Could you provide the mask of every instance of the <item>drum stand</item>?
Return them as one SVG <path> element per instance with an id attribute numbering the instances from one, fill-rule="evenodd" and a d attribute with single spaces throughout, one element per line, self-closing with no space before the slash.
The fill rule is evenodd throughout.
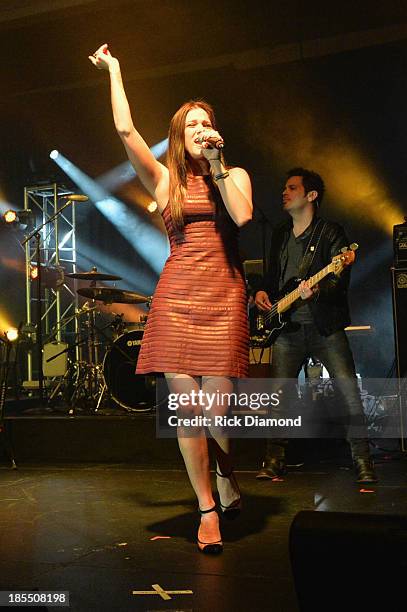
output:
<path id="1" fill-rule="evenodd" d="M 107 390 L 107 386 L 104 380 L 103 381 L 103 385 L 100 391 L 99 396 L 97 400 L 96 406 L 94 410 L 94 412 L 98 412 L 99 409 L 103 399 Z"/>
<path id="2" fill-rule="evenodd" d="M 99 348 L 101 344 L 97 335 L 100 333 L 107 339 L 108 339 L 101 329 L 96 326 L 96 318 L 95 309 L 93 308 L 88 311 L 86 324 L 87 330 L 87 337 L 83 340 L 80 338 L 77 344 L 80 347 L 87 346 L 87 360 L 83 359 L 83 351 L 80 349 L 80 359 L 77 365 L 77 372 L 75 378 L 75 390 L 71 398 L 72 407 L 69 413 L 73 414 L 77 403 L 81 396 L 86 400 L 90 400 L 91 404 L 96 404 L 95 411 L 99 408 L 105 387 L 100 359 L 100 355 Z M 109 324 L 105 329 L 111 325 Z"/>
<path id="3" fill-rule="evenodd" d="M 51 361 L 64 353 L 78 347 L 78 361 L 69 360 L 70 364 L 65 374 L 54 389 L 48 400 L 50 402 L 55 399 L 62 388 L 65 393 L 65 399 L 71 406 L 68 412 L 70 415 L 74 415 L 79 399 L 94 402 L 99 395 L 100 390 L 104 383 L 99 361 L 99 349 L 100 343 L 97 337 L 97 332 L 104 333 L 96 327 L 96 306 L 93 305 L 89 308 L 87 304 L 72 315 L 58 324 L 70 322 L 74 318 L 86 314 L 86 321 L 87 333 L 85 338 L 82 337 L 80 325 L 76 337 L 76 342 L 65 349 L 54 355 L 46 361 Z M 87 350 L 83 351 L 86 344 Z"/>
<path id="4" fill-rule="evenodd" d="M 68 368 L 61 380 L 60 380 L 51 393 L 48 398 L 48 405 L 52 405 L 52 403 L 57 396 L 59 392 L 61 389 L 65 389 L 69 387 L 69 383 L 72 376 L 72 372 L 70 367 L 68 367 Z"/>
<path id="5" fill-rule="evenodd" d="M 105 353 L 105 357 L 114 343 L 103 331 L 109 327 L 116 332 L 116 336 L 124 333 L 123 315 L 117 315 L 114 321 L 100 330 L 96 324 L 96 302 L 100 301 L 106 304 L 118 303 L 123 304 L 141 304 L 151 302 L 149 297 L 131 291 L 114 287 L 96 286 L 97 282 L 101 281 L 122 280 L 120 276 L 98 272 L 94 265 L 90 271 L 82 272 L 72 272 L 64 276 L 78 280 L 91 280 L 90 286 L 78 289 L 77 294 L 91 301 L 92 307 L 86 305 L 74 313 L 73 318 L 86 313 L 87 317 L 86 322 L 87 331 L 86 338 L 82 338 L 80 324 L 77 331 L 76 342 L 48 360 L 54 359 L 63 353 L 77 347 L 77 361 L 71 361 L 71 367 L 54 390 L 51 399 L 55 398 L 59 394 L 62 387 L 71 406 L 69 414 L 73 415 L 80 400 L 87 402 L 91 410 L 98 411 L 107 392 L 108 397 L 113 397 L 109 391 L 109 385 L 104 376 L 104 358 L 101 364 L 100 347 L 102 343 L 98 340 L 102 336 L 110 346 Z M 117 351 L 127 358 L 126 352 L 118 346 Z M 57 326 L 61 326 L 62 322 L 58 321 Z M 72 387 L 75 388 L 71 395 Z"/>
<path id="6" fill-rule="evenodd" d="M 70 390 L 74 387 L 74 391 L 66 397 L 71 407 L 67 414 L 74 415 L 80 401 L 87 402 L 93 413 L 99 410 L 106 393 L 110 396 L 109 390 L 104 378 L 103 367 L 100 357 L 100 350 L 101 343 L 99 339 L 100 334 L 109 346 L 113 346 L 113 341 L 103 331 L 111 327 L 117 333 L 124 328 L 122 315 L 117 315 L 113 321 L 101 329 L 96 324 L 97 307 L 93 305 L 77 312 L 75 316 L 86 314 L 87 319 L 85 325 L 87 329 L 86 337 L 83 338 L 79 327 L 76 342 L 51 358 L 50 361 L 67 351 L 78 347 L 78 362 L 71 362 L 71 366 L 53 391 L 49 401 L 53 400 L 64 385 Z M 118 348 L 123 355 L 127 357 L 125 352 Z"/>
<path id="7" fill-rule="evenodd" d="M 123 315 L 115 314 L 115 319 L 107 326 L 112 328 L 113 332 L 116 337 L 120 335 L 124 332 L 125 326 L 123 319 Z M 95 414 L 98 411 L 107 392 L 107 398 L 110 399 L 110 395 L 108 387 L 105 380 L 104 375 L 101 370 L 100 372 L 102 379 L 102 385 L 97 399 L 96 406 L 94 410 Z M 111 346 L 113 346 L 113 342 L 109 339 L 108 339 Z"/>
<path id="8" fill-rule="evenodd" d="M 96 413 L 99 409 L 106 394 L 109 401 L 111 398 L 110 392 L 102 371 L 101 372 L 102 379 L 102 383 L 94 412 Z M 123 315 L 116 314 L 113 322 L 108 326 L 113 329 L 116 336 L 121 335 L 124 331 L 125 326 L 123 320 Z M 114 346 L 114 341 L 113 343 L 109 338 L 110 348 Z M 126 357 L 128 356 L 120 349 L 118 349 Z M 126 409 L 128 412 L 130 410 Z"/>

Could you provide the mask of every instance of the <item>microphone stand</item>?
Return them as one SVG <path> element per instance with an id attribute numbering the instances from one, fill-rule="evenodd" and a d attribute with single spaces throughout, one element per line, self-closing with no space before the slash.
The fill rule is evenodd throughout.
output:
<path id="1" fill-rule="evenodd" d="M 36 338 L 37 350 L 38 368 L 39 398 L 42 404 L 44 397 L 44 384 L 43 365 L 42 361 L 43 357 L 42 313 L 42 293 L 41 246 L 41 230 L 47 225 L 57 218 L 61 214 L 63 210 L 71 204 L 72 200 L 68 199 L 66 203 L 49 218 L 33 230 L 24 239 L 20 244 L 24 247 L 31 239 L 35 238 L 36 244 L 35 253 L 36 251 L 37 270 L 38 272 L 36 281 L 37 291 L 36 326 Z"/>

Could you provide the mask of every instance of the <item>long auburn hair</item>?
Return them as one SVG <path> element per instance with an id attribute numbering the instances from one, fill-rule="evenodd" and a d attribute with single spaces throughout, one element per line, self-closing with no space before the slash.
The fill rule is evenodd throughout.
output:
<path id="1" fill-rule="evenodd" d="M 167 165 L 169 172 L 169 203 L 172 221 L 176 229 L 181 231 L 184 227 L 183 208 L 184 201 L 187 189 L 187 175 L 190 167 L 185 148 L 185 129 L 186 117 L 189 111 L 194 108 L 201 108 L 207 113 L 214 129 L 216 130 L 216 122 L 213 109 L 210 104 L 200 99 L 187 101 L 179 108 L 172 118 L 169 126 L 168 139 Z"/>

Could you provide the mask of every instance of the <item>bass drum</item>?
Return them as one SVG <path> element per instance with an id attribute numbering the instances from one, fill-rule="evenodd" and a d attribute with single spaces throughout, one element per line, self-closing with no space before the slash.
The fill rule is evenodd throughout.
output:
<path id="1" fill-rule="evenodd" d="M 155 376 L 136 375 L 135 370 L 143 334 L 143 330 L 137 329 L 123 334 L 116 339 L 105 355 L 103 363 L 103 373 L 106 386 L 111 398 L 120 406 L 128 410 L 141 411 L 145 411 L 150 410 L 155 407 Z"/>

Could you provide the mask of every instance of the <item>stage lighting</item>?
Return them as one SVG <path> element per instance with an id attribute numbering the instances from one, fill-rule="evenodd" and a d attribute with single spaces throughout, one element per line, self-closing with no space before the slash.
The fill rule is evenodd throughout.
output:
<path id="1" fill-rule="evenodd" d="M 19 229 L 24 230 L 28 228 L 28 227 L 33 228 L 35 224 L 35 221 L 33 213 L 31 209 L 23 210 L 15 210 L 9 209 L 4 213 L 3 218 L 6 223 L 10 225 L 17 226 Z"/>
<path id="2" fill-rule="evenodd" d="M 151 214 L 157 210 L 158 206 L 157 207 L 157 202 L 153 201 L 152 201 L 148 204 L 147 209 Z"/>
<path id="3" fill-rule="evenodd" d="M 4 213 L 3 218 L 6 223 L 12 223 L 16 222 L 18 218 L 17 216 L 17 212 L 13 210 L 9 209 L 11 210 L 8 210 Z"/>
<path id="4" fill-rule="evenodd" d="M 50 158 L 54 160 L 56 160 L 58 158 L 59 154 L 58 150 L 52 150 L 49 155 Z"/>
<path id="5" fill-rule="evenodd" d="M 135 249 L 155 275 L 160 273 L 168 256 L 168 241 L 166 236 L 157 228 L 142 216 L 130 210 L 126 204 L 113 195 L 100 184 L 87 175 L 62 154 L 58 153 L 58 158 L 54 158 L 56 163 L 75 183 L 82 192 L 88 194 L 89 198 L 93 201 L 95 206 L 112 224 Z"/>
<path id="6" fill-rule="evenodd" d="M 12 327 L 5 331 L 5 335 L 6 335 L 8 341 L 12 342 L 16 340 L 17 340 L 19 334 L 17 328 Z"/>
<path id="7" fill-rule="evenodd" d="M 30 276 L 31 280 L 36 280 L 38 277 L 38 267 L 36 266 L 31 266 L 30 272 Z"/>
<path id="8" fill-rule="evenodd" d="M 133 179 L 136 175 L 136 172 L 130 162 L 126 161 L 97 178 L 97 182 L 107 190 L 111 192 L 118 190 L 122 186 Z M 167 138 L 151 147 L 151 151 L 155 158 L 157 159 L 164 155 L 168 148 L 168 140 Z"/>

